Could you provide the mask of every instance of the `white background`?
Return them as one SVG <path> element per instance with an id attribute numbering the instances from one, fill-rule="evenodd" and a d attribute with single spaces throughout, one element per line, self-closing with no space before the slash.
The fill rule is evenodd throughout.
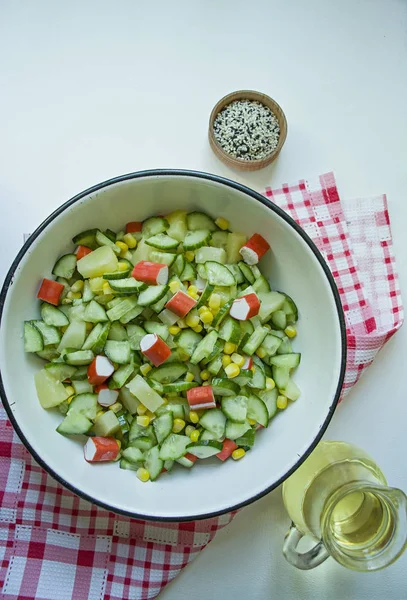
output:
<path id="1" fill-rule="evenodd" d="M 258 190 L 335 169 L 340 192 L 345 197 L 387 193 L 402 289 L 407 289 L 407 166 L 407 2 L 402 0 L 221 0 L 91 1 L 1 0 L 0 5 L 0 199 L 2 211 L 0 245 L 0 275 L 1 279 L 22 242 L 22 231 L 32 231 L 56 206 L 90 185 L 119 174 L 147 168 L 168 167 L 199 169 L 231 177 Z M 331 598 L 335 600 L 358 599 L 407 598 L 407 555 L 382 573 L 362 574 L 350 573 L 330 560 L 312 572 L 299 572 L 284 562 L 281 553 L 282 540 L 289 523 L 278 490 L 240 513 L 233 522 L 161 595 L 162 600 L 218 599 L 250 600 Z M 406 444 L 407 402 L 405 381 L 407 332 L 404 328 L 379 355 L 376 362 L 334 416 L 326 438 L 352 441 L 369 451 L 385 471 L 390 484 L 407 489 Z M 211 107 L 225 94 L 240 88 L 258 89 L 272 96 L 282 105 L 288 120 L 288 139 L 277 164 L 260 172 L 244 175 L 229 170 L 213 156 L 207 142 L 207 124 Z"/>

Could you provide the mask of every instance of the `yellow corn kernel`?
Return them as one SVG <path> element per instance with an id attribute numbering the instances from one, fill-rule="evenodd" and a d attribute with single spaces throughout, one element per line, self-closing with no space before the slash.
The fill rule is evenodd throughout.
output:
<path id="1" fill-rule="evenodd" d="M 203 313 L 207 312 L 209 310 L 207 306 L 202 306 L 198 309 L 198 313 L 201 315 Z"/>
<path id="2" fill-rule="evenodd" d="M 190 382 L 194 381 L 194 376 L 191 372 L 187 373 L 185 377 L 185 381 Z"/>
<path id="3" fill-rule="evenodd" d="M 67 392 L 69 396 L 75 395 L 75 389 L 71 386 L 70 385 L 65 387 L 65 391 Z"/>
<path id="4" fill-rule="evenodd" d="M 121 253 L 119 254 L 126 253 L 128 250 L 128 246 L 125 242 L 119 241 L 118 240 L 115 244 L 121 251 Z"/>
<path id="5" fill-rule="evenodd" d="M 245 361 L 245 358 L 239 354 L 238 353 L 234 353 L 231 355 L 231 359 L 233 363 L 237 364 L 240 368 L 244 365 Z"/>
<path id="6" fill-rule="evenodd" d="M 218 308 L 211 308 L 210 311 L 214 317 L 217 315 L 220 309 Z"/>
<path id="7" fill-rule="evenodd" d="M 215 220 L 215 224 L 222 230 L 227 230 L 229 227 L 229 221 L 221 217 L 220 217 Z"/>
<path id="8" fill-rule="evenodd" d="M 129 265 L 127 263 L 123 262 L 118 262 L 118 271 L 123 272 L 129 270 Z"/>
<path id="9" fill-rule="evenodd" d="M 224 368 L 231 364 L 232 361 L 230 356 L 226 354 L 222 356 L 222 365 Z"/>
<path id="10" fill-rule="evenodd" d="M 180 319 L 177 321 L 177 325 L 182 329 L 186 328 L 189 326 L 186 323 L 185 319 Z"/>
<path id="11" fill-rule="evenodd" d="M 234 460 L 238 460 L 244 457 L 246 453 L 244 449 L 243 448 L 239 448 L 235 450 L 234 450 L 231 455 Z"/>
<path id="12" fill-rule="evenodd" d="M 267 355 L 267 353 L 265 349 L 261 347 L 260 346 L 256 352 L 256 355 L 260 358 L 262 359 L 263 358 Z"/>
<path id="13" fill-rule="evenodd" d="M 148 427 L 150 423 L 150 417 L 146 415 L 142 415 L 144 416 L 137 416 L 136 420 L 137 424 L 143 427 Z"/>
<path id="14" fill-rule="evenodd" d="M 288 403 L 288 398 L 283 395 L 279 395 L 277 398 L 277 407 L 282 410 L 286 408 Z"/>
<path id="15" fill-rule="evenodd" d="M 121 440 L 117 439 L 116 438 L 117 445 L 118 443 L 119 450 L 121 450 L 122 444 Z"/>
<path id="16" fill-rule="evenodd" d="M 256 372 L 256 367 L 257 366 L 253 365 L 250 370 L 254 373 L 253 374 Z"/>
<path id="17" fill-rule="evenodd" d="M 192 423 L 197 424 L 199 421 L 199 417 L 198 413 L 194 411 L 190 411 L 189 414 L 189 419 Z"/>
<path id="18" fill-rule="evenodd" d="M 174 294 L 178 292 L 180 289 L 181 285 L 180 281 L 176 280 L 174 280 L 169 283 L 169 287 L 170 291 Z"/>
<path id="19" fill-rule="evenodd" d="M 284 331 L 284 332 L 289 338 L 293 338 L 297 335 L 297 331 L 295 327 L 292 326 L 288 326 Z"/>
<path id="20" fill-rule="evenodd" d="M 220 295 L 216 293 L 212 293 L 209 299 L 208 306 L 209 304 L 209 308 L 213 309 L 217 309 L 220 307 L 221 299 Z"/>
<path id="21" fill-rule="evenodd" d="M 266 389 L 269 391 L 274 389 L 275 387 L 275 383 L 273 379 L 269 377 L 267 377 L 266 380 Z"/>
<path id="22" fill-rule="evenodd" d="M 258 422 L 254 419 L 248 418 L 248 421 L 250 425 L 254 425 Z"/>
<path id="23" fill-rule="evenodd" d="M 175 325 L 169 327 L 169 333 L 174 336 L 181 332 L 181 328 Z"/>
<path id="24" fill-rule="evenodd" d="M 66 333 L 64 332 L 68 329 L 68 325 L 64 326 L 63 326 L 60 328 L 62 333 Z M 87 324 L 88 326 L 88 323 Z"/>
<path id="25" fill-rule="evenodd" d="M 197 294 L 198 290 L 198 288 L 194 285 L 190 285 L 187 289 L 188 293 L 191 294 Z"/>
<path id="26" fill-rule="evenodd" d="M 150 422 L 156 418 L 156 417 L 155 413 L 154 413 L 149 410 L 148 409 L 146 415 L 150 418 Z"/>
<path id="27" fill-rule="evenodd" d="M 201 313 L 200 317 L 201 321 L 205 324 L 209 324 L 213 322 L 214 316 L 209 310 L 205 311 L 206 312 Z"/>
<path id="28" fill-rule="evenodd" d="M 104 410 L 101 410 L 97 411 L 95 419 L 96 419 L 96 420 L 102 416 L 105 412 Z"/>
<path id="29" fill-rule="evenodd" d="M 211 385 L 211 382 L 209 381 L 203 381 L 202 386 L 207 386 Z"/>
<path id="30" fill-rule="evenodd" d="M 232 363 L 227 366 L 224 368 L 226 374 L 228 378 L 232 378 L 237 377 L 240 373 L 240 367 L 237 365 L 233 363 Z"/>
<path id="31" fill-rule="evenodd" d="M 142 404 L 139 404 L 136 410 L 137 414 L 142 416 L 143 415 L 147 412 L 147 408 Z"/>
<path id="32" fill-rule="evenodd" d="M 192 328 L 193 327 L 197 327 L 195 326 L 199 325 L 199 318 L 198 316 L 193 314 L 188 314 L 185 320 L 187 326 Z"/>
<path id="33" fill-rule="evenodd" d="M 200 432 L 199 431 L 195 429 L 190 435 L 191 442 L 196 442 L 198 441 L 200 436 Z"/>
<path id="34" fill-rule="evenodd" d="M 108 281 L 105 281 L 103 284 L 102 288 L 103 290 L 103 294 L 111 294 L 113 291 Z"/>
<path id="35" fill-rule="evenodd" d="M 69 291 L 67 295 L 67 298 L 72 300 L 75 299 L 80 299 L 82 296 L 83 295 L 79 292 L 75 292 Z"/>
<path id="36" fill-rule="evenodd" d="M 111 410 L 115 413 L 117 413 L 121 411 L 123 407 L 121 403 L 119 402 L 115 402 L 113 405 L 109 406 L 109 410 Z"/>
<path id="37" fill-rule="evenodd" d="M 152 369 L 152 367 L 148 364 L 144 364 L 140 366 L 140 371 L 143 376 L 146 376 Z"/>
<path id="38" fill-rule="evenodd" d="M 150 475 L 149 471 L 144 468 L 139 468 L 136 473 L 136 475 L 139 480 L 143 482 L 145 482 L 149 481 L 150 477 Z"/>
<path id="39" fill-rule="evenodd" d="M 75 292 L 74 293 L 82 291 L 84 286 L 84 281 L 82 280 L 77 280 L 71 287 L 71 292 Z"/>
<path id="40" fill-rule="evenodd" d="M 103 289 L 103 285 L 106 281 L 101 277 L 93 277 L 95 278 L 90 278 L 89 281 L 90 288 L 94 293 L 101 292 Z"/>
<path id="41" fill-rule="evenodd" d="M 86 332 L 89 333 L 90 333 L 90 332 L 93 328 L 94 324 L 89 322 L 86 322 Z"/>
<path id="42" fill-rule="evenodd" d="M 193 261 L 195 257 L 195 253 L 192 251 L 187 251 L 184 256 L 188 262 L 192 262 Z"/>
<path id="43" fill-rule="evenodd" d="M 197 326 L 192 328 L 195 332 L 199 333 L 201 332 L 203 328 L 202 325 L 198 324 Z"/>
<path id="44" fill-rule="evenodd" d="M 127 246 L 128 248 L 132 249 L 136 248 L 137 244 L 137 240 L 135 238 L 131 233 L 128 233 L 123 236 L 123 241 Z"/>
<path id="45" fill-rule="evenodd" d="M 180 433 L 184 428 L 186 423 L 185 422 L 183 419 L 176 418 L 175 420 L 174 418 L 172 432 L 175 433 Z"/>
<path id="46" fill-rule="evenodd" d="M 237 348 L 236 344 L 234 344 L 230 342 L 226 342 L 224 345 L 224 350 L 223 348 L 224 353 L 229 355 L 233 354 L 236 350 Z"/>
<path id="47" fill-rule="evenodd" d="M 194 427 L 191 425 L 187 425 L 185 428 L 185 436 L 186 434 L 189 438 L 191 434 L 191 433 L 195 431 L 195 427 Z"/>
<path id="48" fill-rule="evenodd" d="M 210 378 L 210 374 L 208 370 L 204 370 L 200 372 L 200 376 L 203 381 L 205 381 L 209 379 Z"/>

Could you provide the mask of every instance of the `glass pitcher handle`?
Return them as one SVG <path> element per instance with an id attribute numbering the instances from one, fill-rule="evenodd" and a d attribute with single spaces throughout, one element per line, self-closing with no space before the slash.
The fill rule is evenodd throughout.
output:
<path id="1" fill-rule="evenodd" d="M 305 553 L 301 553 L 296 550 L 298 543 L 304 535 L 297 528 L 293 522 L 286 535 L 283 546 L 283 555 L 289 563 L 299 569 L 304 570 L 312 569 L 324 562 L 329 556 L 329 554 L 322 541 L 317 544 L 311 549 Z"/>

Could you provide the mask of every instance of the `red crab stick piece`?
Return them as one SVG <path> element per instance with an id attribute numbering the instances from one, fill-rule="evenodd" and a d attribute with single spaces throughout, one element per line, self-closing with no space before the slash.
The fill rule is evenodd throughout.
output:
<path id="1" fill-rule="evenodd" d="M 92 249 L 88 247 L 79 245 L 76 251 L 76 256 L 78 261 L 82 258 L 88 254 L 92 252 Z"/>
<path id="2" fill-rule="evenodd" d="M 190 310 L 196 306 L 197 302 L 190 296 L 184 292 L 180 290 L 167 302 L 166 307 L 168 309 L 180 318 L 184 318 L 188 314 Z"/>
<path id="3" fill-rule="evenodd" d="M 253 265 L 258 264 L 263 255 L 270 249 L 270 246 L 266 240 L 262 236 L 258 234 L 254 234 L 239 251 L 245 263 L 249 265 Z"/>
<path id="4" fill-rule="evenodd" d="M 98 395 L 98 402 L 100 406 L 107 407 L 113 405 L 116 401 L 119 395 L 119 391 L 114 389 L 110 389 L 106 384 L 102 384 L 95 387 L 95 391 Z"/>
<path id="5" fill-rule="evenodd" d="M 140 342 L 140 349 L 143 354 L 152 362 L 154 366 L 158 367 L 168 359 L 171 354 L 171 350 L 167 344 L 156 334 L 148 334 L 142 338 Z"/>
<path id="6" fill-rule="evenodd" d="M 94 359 L 88 368 L 87 374 L 89 383 L 93 385 L 99 385 L 105 382 L 110 376 L 114 371 L 113 365 L 108 358 L 104 356 L 98 355 Z"/>
<path id="7" fill-rule="evenodd" d="M 195 463 L 197 461 L 197 457 L 194 455 L 188 452 L 183 456 L 192 462 Z"/>
<path id="8" fill-rule="evenodd" d="M 230 310 L 230 316 L 238 320 L 244 321 L 249 319 L 255 316 L 259 313 L 260 307 L 260 302 L 258 297 L 255 292 L 234 300 Z"/>
<path id="9" fill-rule="evenodd" d="M 137 233 L 142 231 L 142 222 L 130 222 L 126 224 L 126 229 L 125 227 L 126 233 Z"/>
<path id="10" fill-rule="evenodd" d="M 89 438 L 84 447 L 84 457 L 87 462 L 92 462 L 113 461 L 117 459 L 120 449 L 119 445 L 116 439 L 107 437 L 94 436 Z"/>
<path id="11" fill-rule="evenodd" d="M 37 298 L 46 302 L 53 305 L 58 306 L 60 297 L 62 292 L 64 288 L 64 285 L 55 281 L 44 278 L 38 291 Z"/>
<path id="12" fill-rule="evenodd" d="M 215 408 L 216 404 L 213 392 L 211 386 L 203 386 L 190 389 L 187 392 L 187 399 L 190 407 L 195 410 L 204 409 Z"/>
<path id="13" fill-rule="evenodd" d="M 253 361 L 252 357 L 244 355 L 245 361 L 241 369 L 246 370 L 248 370 L 252 368 L 253 366 Z"/>
<path id="14" fill-rule="evenodd" d="M 234 450 L 238 448 L 238 446 L 234 441 L 229 439 L 225 439 L 223 443 L 223 447 L 221 452 L 217 453 L 216 455 L 221 461 L 225 461 L 226 459 L 230 457 Z"/>
<path id="15" fill-rule="evenodd" d="M 165 285 L 168 281 L 168 266 L 163 264 L 156 263 L 147 261 L 141 261 L 136 264 L 133 270 L 132 275 L 134 278 L 145 283 L 149 285 Z"/>

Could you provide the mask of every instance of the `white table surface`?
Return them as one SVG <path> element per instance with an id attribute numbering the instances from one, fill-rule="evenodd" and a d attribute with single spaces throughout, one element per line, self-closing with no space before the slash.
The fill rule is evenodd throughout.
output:
<path id="1" fill-rule="evenodd" d="M 277 185 L 335 169 L 340 192 L 345 198 L 387 192 L 402 288 L 407 289 L 407 198 L 407 2 L 402 0 L 217 0 L 93 1 L 1 0 L 0 5 L 0 199 L 2 211 L 0 245 L 0 275 L 2 279 L 22 240 L 22 231 L 30 231 L 58 205 L 90 185 L 119 174 L 142 169 L 165 167 L 198 169 L 230 177 L 261 191 L 265 185 Z M 280 549 L 288 524 L 279 489 L 244 510 L 161 595 L 162 600 L 218 599 L 255 600 L 300 598 L 360 599 L 407 598 L 407 554 L 391 567 L 375 574 L 355 574 L 329 560 L 312 572 L 297 571 L 284 561 Z M 407 489 L 406 444 L 407 404 L 405 374 L 407 334 L 405 327 L 384 349 L 366 375 L 336 413 L 325 437 L 352 441 L 368 450 L 383 468 L 391 484 Z M 257 89 L 274 96 L 287 112 L 289 136 L 277 164 L 260 172 L 244 175 L 229 170 L 213 156 L 207 142 L 207 122 L 211 108 L 222 95 L 239 88 Z"/>

